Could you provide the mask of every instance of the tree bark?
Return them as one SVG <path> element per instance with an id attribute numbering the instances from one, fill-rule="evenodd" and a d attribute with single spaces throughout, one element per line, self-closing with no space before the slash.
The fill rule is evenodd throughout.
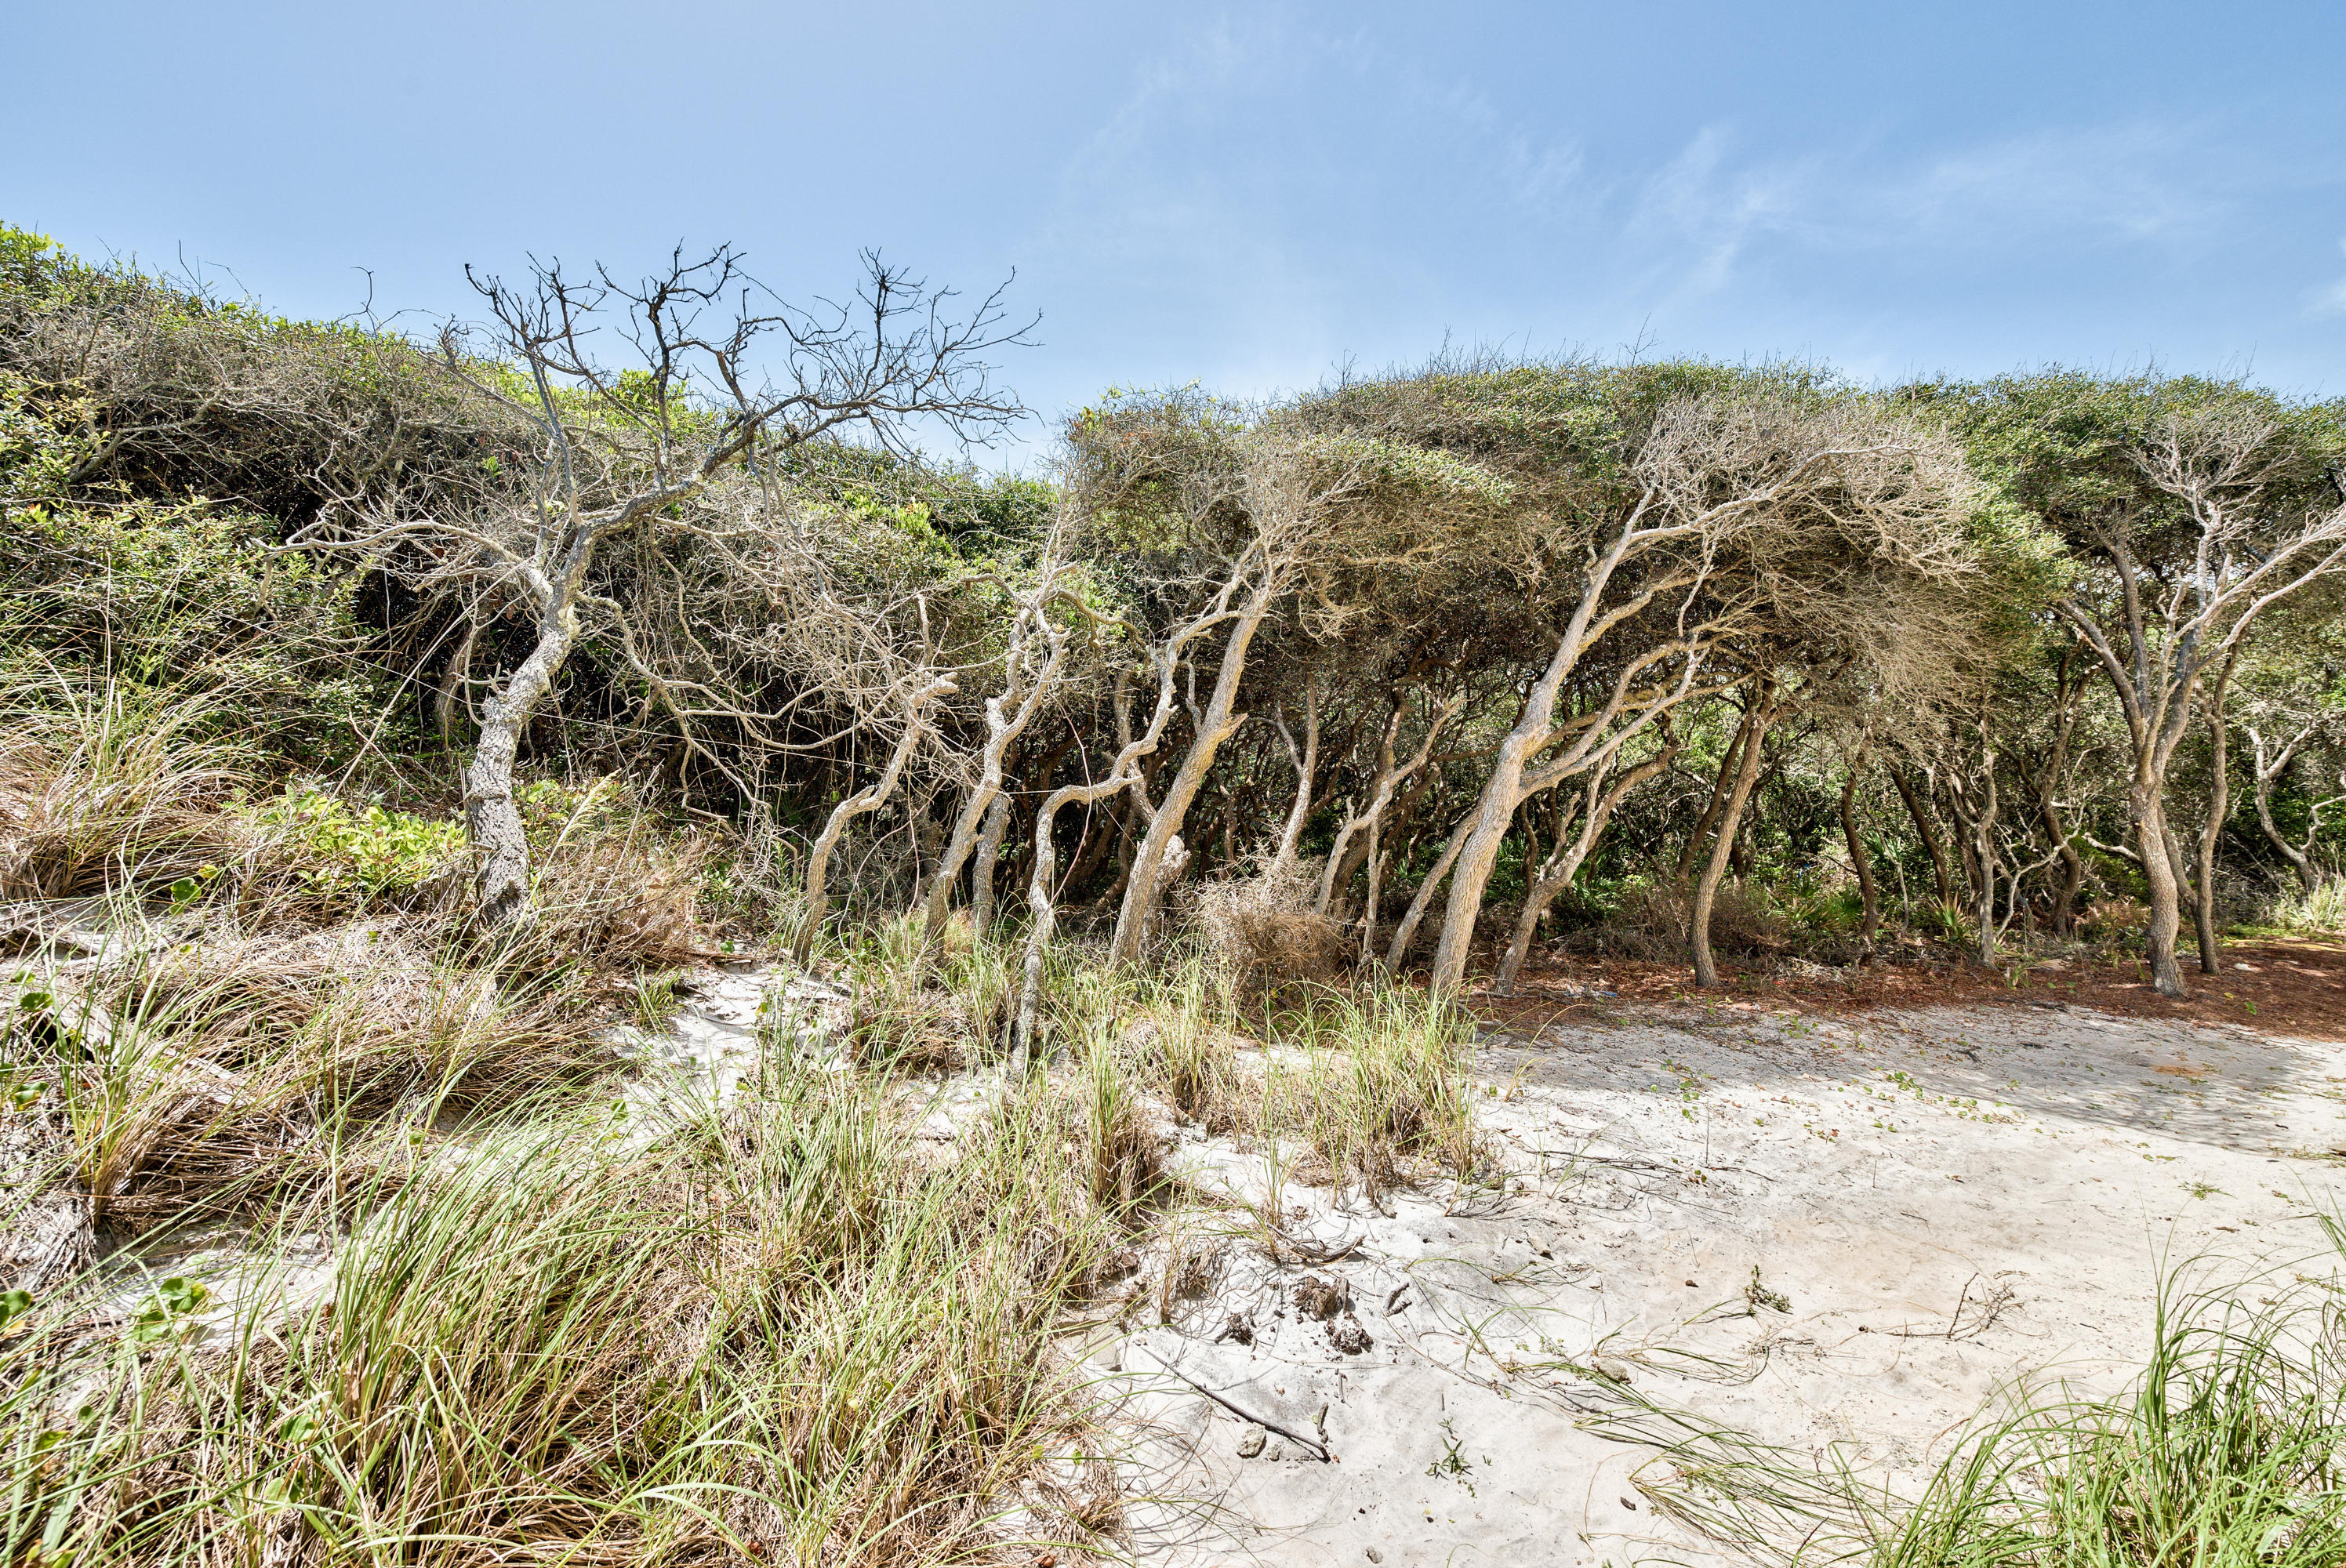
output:
<path id="1" fill-rule="evenodd" d="M 458 710 L 467 706 L 473 658 L 478 629 L 478 620 L 468 616 L 457 646 L 452 654 L 434 701 L 434 720 L 443 745 L 453 743 Z"/>
<path id="2" fill-rule="evenodd" d="M 1937 898 L 1942 906 L 1953 907 L 1953 881 L 1949 858 L 1925 808 L 1920 800 L 1902 769 L 1892 768 L 1890 776 L 1914 826 L 1919 839 L 1933 860 Z"/>
<path id="3" fill-rule="evenodd" d="M 1385 859 L 1380 844 L 1382 823 L 1372 823 L 1367 838 L 1368 874 L 1358 962 L 1364 970 L 1372 962 L 1380 891 Z"/>
<path id="4" fill-rule="evenodd" d="M 1008 757 L 1054 687 L 1066 654 L 1067 634 L 1046 624 L 1049 650 L 1042 667 L 1022 689 L 1021 673 L 1014 652 L 1004 692 L 986 699 L 985 713 L 989 734 L 982 753 L 980 778 L 964 800 L 948 844 L 940 858 L 926 896 L 925 940 L 933 945 L 944 930 L 954 885 L 969 855 L 974 850 L 983 822 L 1001 790 Z M 1005 715 L 1005 707 L 1015 699 L 1017 706 Z"/>
<path id="5" fill-rule="evenodd" d="M 1861 938 L 1863 952 L 1872 952 L 1879 928 L 1879 902 L 1871 854 L 1859 830 L 1855 809 L 1855 791 L 1868 759 L 1870 733 L 1850 763 L 1839 800 L 1839 818 L 1854 875 L 1859 882 L 1862 907 Z"/>
<path id="6" fill-rule="evenodd" d="M 1999 861 L 1995 850 L 1994 830 L 1999 807 L 1996 774 L 1997 752 L 1988 741 L 1984 719 L 1980 724 L 1983 750 L 1983 803 L 1974 820 L 1974 855 L 1978 870 L 1975 894 L 1977 955 L 1984 967 L 1994 965 L 1997 927 L 1994 916 L 1994 890 Z"/>
<path id="7" fill-rule="evenodd" d="M 1319 678 L 1316 671 L 1307 675 L 1305 692 L 1305 732 L 1302 745 L 1299 750 L 1281 714 L 1275 711 L 1274 720 L 1297 775 L 1295 797 L 1285 822 L 1272 863 L 1282 870 L 1293 865 L 1299 853 L 1301 835 L 1310 813 L 1317 769 L 1320 734 Z"/>
<path id="8" fill-rule="evenodd" d="M 1731 787 L 1731 781 L 1739 770 L 1748 736 L 1748 724 L 1741 717 L 1715 773 L 1713 789 L 1681 849 L 1677 879 L 1682 883 L 1693 875 L 1696 860 L 1708 842 Z"/>
<path id="9" fill-rule="evenodd" d="M 521 736 L 536 706 L 546 695 L 573 643 L 573 632 L 559 621 L 542 621 L 538 641 L 522 665 L 484 703 L 481 728 L 473 756 L 464 769 L 464 800 L 468 834 L 474 851 L 478 915 L 484 927 L 494 932 L 524 932 L 535 925 L 525 830 L 514 796 L 513 773 Z"/>
<path id="10" fill-rule="evenodd" d="M 1577 621 L 1565 636 L 1526 699 L 1519 719 L 1502 741 L 1470 825 L 1454 837 L 1446 855 L 1456 861 L 1451 896 L 1433 967 L 1432 985 L 1437 990 L 1454 992 L 1462 988 L 1482 895 L 1522 799 L 1522 779 L 1532 758 L 1552 735 L 1555 709 L 1563 684 L 1582 652 L 1582 626 Z"/>
<path id="11" fill-rule="evenodd" d="M 1709 926 L 1716 893 L 1728 864 L 1743 810 L 1760 771 L 1765 733 L 1772 718 L 1772 689 L 1763 684 L 1746 719 L 1749 737 L 1711 853 L 1695 890 L 1688 922 L 1688 938 L 1695 983 L 1702 988 L 1714 988 L 1720 983 L 1711 951 Z"/>
<path id="12" fill-rule="evenodd" d="M 2161 995 L 2178 999 L 2188 995 L 2175 952 L 2180 923 L 2178 891 L 2169 850 L 2162 790 L 2156 779 L 2147 783 L 2138 777 L 2130 787 L 2130 802 L 2137 823 L 2137 850 L 2147 885 L 2150 912 L 2146 949 L 2155 987 Z"/>
<path id="13" fill-rule="evenodd" d="M 1463 824 L 1452 832 L 1438 858 L 1420 885 L 1394 934 L 1388 951 L 1387 968 L 1392 972 L 1399 973 L 1434 893 L 1449 874 L 1465 841 L 1466 830 Z"/>
<path id="14" fill-rule="evenodd" d="M 2198 836 L 2194 912 L 2201 972 L 2210 975 L 2221 972 L 2221 956 L 2215 918 L 2215 855 L 2229 808 L 2229 760 L 2227 704 L 2229 686 L 2239 656 L 2237 647 L 2220 668 L 2208 697 L 2208 719 L 2210 732 L 2211 774 L 2207 819 Z"/>
<path id="15" fill-rule="evenodd" d="M 2252 726 L 2248 731 L 2255 747 L 2254 799 L 2261 830 L 2291 868 L 2308 895 L 2319 891 L 2322 878 L 2310 858 L 2310 850 L 2319 828 L 2320 804 L 2314 806 L 2314 821 L 2304 849 L 2293 844 L 2280 832 L 2271 810 L 2272 786 L 2284 773 L 2312 730 L 2310 727 L 2280 747 L 2269 761 L 2266 742 L 2260 731 Z"/>
<path id="16" fill-rule="evenodd" d="M 1022 982 L 1015 1029 L 1014 1066 L 1022 1068 L 1030 1057 L 1045 953 L 1056 927 L 1056 904 L 1051 886 L 1056 860 L 1054 829 L 1057 814 L 1065 806 L 1080 801 L 1087 804 L 1134 787 L 1140 775 L 1136 766 L 1158 747 L 1173 706 L 1174 671 L 1178 662 L 1178 646 L 1168 646 L 1160 650 L 1158 696 L 1149 726 L 1139 738 L 1131 738 L 1125 677 L 1119 676 L 1116 698 L 1123 741 L 1107 778 L 1097 782 L 1066 785 L 1052 792 L 1037 813 L 1035 833 L 1034 867 L 1027 888 L 1027 901 L 1033 916 L 1022 963 Z"/>
<path id="17" fill-rule="evenodd" d="M 973 928 L 982 938 L 992 923 L 996 863 L 1011 815 L 1011 796 L 1007 789 L 998 791 L 990 806 L 973 863 L 971 905 Z"/>

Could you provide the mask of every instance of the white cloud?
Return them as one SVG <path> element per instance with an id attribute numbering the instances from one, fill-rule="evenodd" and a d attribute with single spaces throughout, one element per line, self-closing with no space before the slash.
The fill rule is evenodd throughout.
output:
<path id="1" fill-rule="evenodd" d="M 1666 292 L 1673 300 L 1716 291 L 1730 282 L 1746 249 L 1759 237 L 1803 227 L 1818 175 L 1811 159 L 1781 160 L 1730 168 L 1728 157 L 1734 137 L 1725 127 L 1710 126 L 1700 130 L 1675 158 L 1643 181 L 1624 227 L 1626 235 L 1651 256 L 1643 271 L 1650 283 L 1670 279 Z"/>
<path id="2" fill-rule="evenodd" d="M 2315 291 L 2310 303 L 2309 313 L 2317 318 L 2346 316 L 2346 278 L 2342 278 Z M 2346 239 L 2341 239 L 2340 247 L 2341 253 L 2346 253 Z"/>
<path id="3" fill-rule="evenodd" d="M 1989 141 L 1940 156 L 1915 171 L 1910 182 L 1882 191 L 1882 207 L 1904 214 L 1912 229 L 1987 240 L 2055 232 L 2125 240 L 2183 239 L 2210 230 L 2221 223 L 2233 179 L 2211 148 L 2212 135 L 2206 127 L 2129 123 L 2045 132 Z"/>

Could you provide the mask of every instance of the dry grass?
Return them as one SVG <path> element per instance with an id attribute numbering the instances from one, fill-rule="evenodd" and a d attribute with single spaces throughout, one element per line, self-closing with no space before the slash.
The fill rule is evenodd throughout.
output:
<path id="1" fill-rule="evenodd" d="M 596 1115 L 557 1111 L 434 1154 L 319 1204 L 299 1222 L 343 1237 L 325 1298 L 219 1286 L 242 1305 L 198 1331 L 178 1328 L 167 1303 L 147 1330 L 93 1320 L 62 1293 L 0 1350 L 0 1522 L 12 1561 L 127 1563 L 927 1563 L 967 1559 L 1004 1535 L 1049 1543 L 1111 1527 L 1075 1464 L 1045 1461 L 1087 1450 L 1086 1400 L 1054 1355 L 1048 1337 L 1114 1240 L 1099 1208 L 1065 1179 L 1059 1129 L 1069 1108 L 1043 1092 L 1014 1098 L 977 1129 L 950 1170 L 914 1157 L 884 1095 L 820 1074 L 772 1084 L 765 1099 L 646 1138 Z"/>
<path id="2" fill-rule="evenodd" d="M 9 1013 L 11 1201 L 67 1206 L 83 1244 L 50 1257 L 0 1339 L 0 1553 L 46 1568 L 120 1564 L 934 1563 L 1116 1543 L 1116 1489 L 1083 1390 L 1058 1359 L 1054 1339 L 1164 1218 L 1166 1145 L 1176 1115 L 1242 1140 L 1300 1138 L 1370 1193 L 1475 1161 L 1459 1017 L 1402 991 L 1321 997 L 1276 1024 L 1306 1048 L 1274 1065 L 1240 1034 L 1240 995 L 1300 975 L 1288 936 L 1223 962 L 1193 953 L 1148 975 L 1055 950 L 1044 998 L 1053 1059 L 959 1131 L 949 1160 L 916 1137 L 896 1076 L 1001 1054 L 1015 991 L 1009 952 L 957 923 L 933 949 L 913 921 L 875 927 L 829 955 L 850 983 L 858 1074 L 817 1073 L 785 1053 L 733 1109 L 628 1115 L 598 1085 L 617 1064 L 599 1036 L 612 973 L 703 958 L 698 903 L 706 840 L 663 827 L 617 786 L 544 787 L 532 797 L 540 922 L 521 944 L 477 946 L 434 818 L 270 793 L 193 706 L 138 738 L 144 711 L 109 696 L 12 750 L 5 850 L 37 911 L 25 1004 Z M 231 1244 L 204 1275 L 123 1289 L 124 1268 L 202 1225 Z M 107 932 L 97 952 L 53 943 L 59 921 Z M 327 1255 L 314 1278 L 288 1262 L 307 1247 Z"/>
<path id="3" fill-rule="evenodd" d="M 225 809 L 235 790 L 249 780 L 248 759 L 219 735 L 220 701 L 112 683 L 95 692 L 61 680 L 52 687 L 0 699 L 0 899 L 64 900 L 96 895 L 128 885 L 174 881 L 244 858 L 251 833 Z"/>
<path id="4" fill-rule="evenodd" d="M 1302 988 L 1333 983 L 1342 977 L 1350 950 L 1343 932 L 1333 921 L 1310 910 L 1313 886 L 1301 868 L 1273 865 L 1250 875 L 1199 885 L 1189 897 L 1188 925 L 1192 942 L 1252 994 L 1265 997 L 1293 996 Z"/>
<path id="5" fill-rule="evenodd" d="M 298 934 L 250 934 L 222 925 L 164 946 L 125 945 L 120 956 L 76 966 L 42 981 L 36 1006 L 18 1008 L 11 1069 L 41 1094 L 23 1113 L 47 1116 L 60 1134 L 48 1179 L 83 1196 L 89 1231 L 125 1240 L 163 1225 L 265 1213 L 406 1152 L 408 1134 L 448 1115 L 511 1104 L 556 1084 L 586 1081 L 612 1064 L 592 1018 L 574 993 L 542 983 L 508 983 L 492 971 L 454 969 L 404 943 L 397 932 L 346 927 Z M 117 937 L 141 929 L 133 919 L 117 923 Z"/>
<path id="6" fill-rule="evenodd" d="M 1628 956 L 1654 960 L 1676 959 L 1688 951 L 1693 890 L 1672 882 L 1639 883 L 1625 891 L 1614 920 L 1588 933 L 1587 939 Z M 1714 952 L 1723 956 L 1758 957 L 1782 953 L 1790 944 L 1786 918 L 1761 888 L 1723 880 L 1714 898 L 1710 938 Z"/>

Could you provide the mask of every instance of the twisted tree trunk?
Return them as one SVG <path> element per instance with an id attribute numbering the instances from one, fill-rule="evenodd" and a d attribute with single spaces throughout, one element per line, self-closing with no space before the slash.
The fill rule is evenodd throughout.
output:
<path id="1" fill-rule="evenodd" d="M 2201 972 L 2210 975 L 2219 974 L 2221 955 L 2215 918 L 2216 851 L 2229 808 L 2229 765 L 2227 705 L 2229 686 L 2239 655 L 2237 647 L 2224 663 L 2208 697 L 2211 749 L 2211 779 L 2207 818 L 2198 836 L 2194 912 Z"/>
<path id="2" fill-rule="evenodd" d="M 1749 733 L 1718 830 L 1712 852 L 1696 887 L 1688 921 L 1688 942 L 1696 985 L 1714 988 L 1720 983 L 1711 951 L 1709 926 L 1717 889 L 1726 871 L 1744 809 L 1760 769 L 1765 732 L 1772 718 L 1773 694 L 1771 686 L 1763 683 L 1745 720 Z"/>
<path id="3" fill-rule="evenodd" d="M 982 936 L 992 923 L 996 863 L 1011 815 L 1011 797 L 1006 789 L 996 793 L 989 809 L 973 864 L 971 906 L 973 928 Z"/>
<path id="4" fill-rule="evenodd" d="M 1861 938 L 1862 952 L 1872 953 L 1879 927 L 1878 892 L 1870 853 L 1859 830 L 1855 809 L 1855 790 L 1867 762 L 1871 738 L 1869 731 L 1849 766 L 1839 799 L 1839 818 L 1854 874 L 1859 883 L 1862 907 Z"/>
<path id="5" fill-rule="evenodd" d="M 1674 743 L 1662 754 L 1630 769 L 1608 789 L 1602 789 L 1603 773 L 1593 778 L 1586 790 L 1591 801 L 1577 836 L 1567 847 L 1560 839 L 1565 823 L 1558 824 L 1558 845 L 1524 901 L 1509 945 L 1498 967 L 1492 986 L 1493 995 L 1510 996 L 1542 918 L 1556 898 L 1569 887 L 1623 798 L 1635 787 L 1667 769 L 1678 749 Z"/>
<path id="6" fill-rule="evenodd" d="M 523 932 L 536 924 L 530 896 L 529 856 L 525 827 L 514 797 L 513 773 L 521 736 L 536 705 L 547 694 L 574 641 L 575 632 L 561 618 L 542 618 L 538 641 L 528 657 L 484 702 L 480 734 L 464 775 L 467 831 L 474 854 L 478 916 L 484 927 L 495 932 Z"/>
<path id="7" fill-rule="evenodd" d="M 827 916 L 827 869 L 831 854 L 852 819 L 876 810 L 892 792 L 923 734 L 919 715 L 933 698 L 959 690 L 952 677 L 939 677 L 908 700 L 906 711 L 906 726 L 880 779 L 840 801 L 831 812 L 810 853 L 806 875 L 804 922 L 792 947 L 795 959 L 803 965 L 810 958 L 814 937 Z"/>

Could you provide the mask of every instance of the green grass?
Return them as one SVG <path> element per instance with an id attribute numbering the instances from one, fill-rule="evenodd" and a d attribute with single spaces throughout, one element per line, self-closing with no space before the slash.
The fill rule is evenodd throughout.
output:
<path id="1" fill-rule="evenodd" d="M 998 1535 L 1023 1481 L 1057 1472 L 1062 1508 L 1024 1526 L 1028 1538 L 1076 1540 L 1110 1521 L 1098 1486 L 1046 1460 L 1087 1451 L 1087 1402 L 1054 1352 L 1050 1336 L 1117 1236 L 1103 1210 L 1066 1180 L 1057 1129 L 1071 1108 L 1043 1093 L 1015 1096 L 974 1130 L 950 1168 L 920 1157 L 885 1098 L 857 1079 L 814 1074 L 775 1082 L 757 1103 L 648 1138 L 576 1105 L 551 1106 L 458 1142 L 437 1142 L 286 1217 L 281 1228 L 341 1237 L 328 1295 L 305 1298 L 285 1278 L 211 1282 L 240 1304 L 220 1319 L 144 1335 L 90 1319 L 69 1288 L 36 1303 L 0 1356 L 0 1533 L 12 1562 L 82 1565 L 170 1562 L 694 1562 L 739 1553 L 795 1563 L 937 1561 L 968 1554 Z"/>
<path id="2" fill-rule="evenodd" d="M 2311 891 L 2289 894 L 2278 899 L 2267 914 L 2268 924 L 2285 934 L 2319 935 L 2346 932 L 2346 877 L 2331 876 Z"/>
<path id="3" fill-rule="evenodd" d="M 2184 1289 L 2180 1273 L 2169 1276 L 2157 1298 L 2150 1357 L 2126 1391 L 2101 1397 L 2044 1380 L 2018 1384 L 1953 1436 L 1918 1489 L 1903 1495 L 1848 1470 L 1831 1454 L 1820 1461 L 1634 1399 L 1595 1425 L 1660 1451 L 1638 1482 L 1666 1512 L 1758 1560 L 1790 1563 L 1858 1562 L 1873 1568 L 2331 1568 L 2346 1560 L 2346 1316 L 2334 1278 L 2300 1273 L 2293 1288 L 2262 1279 L 2238 1289 Z M 2346 1259 L 2346 1233 L 2329 1223 L 2331 1253 L 2313 1266 L 2328 1273 Z"/>
<path id="4" fill-rule="evenodd" d="M 1372 1200 L 1410 1182 L 1420 1164 L 1458 1178 L 1470 1177 L 1483 1159 L 1474 1130 L 1471 1017 L 1452 1003 L 1409 988 L 1394 987 L 1327 995 L 1284 1022 L 1286 1032 L 1308 1044 L 1302 1061 L 1273 1069 L 1266 1092 L 1266 1120 L 1271 1126 L 1299 1131 L 1340 1185 L 1355 1184 Z"/>

